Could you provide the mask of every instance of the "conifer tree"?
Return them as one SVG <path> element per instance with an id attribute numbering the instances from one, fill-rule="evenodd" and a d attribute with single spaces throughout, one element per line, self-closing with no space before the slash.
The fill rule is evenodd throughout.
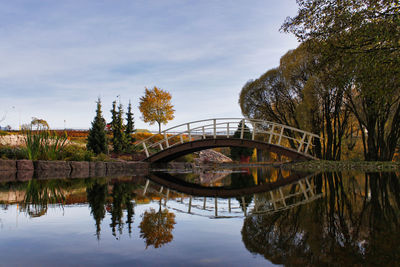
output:
<path id="1" fill-rule="evenodd" d="M 121 152 L 127 150 L 128 144 L 127 136 L 125 131 L 125 127 L 123 123 L 123 116 L 124 112 L 122 104 L 120 104 L 118 108 L 118 136 L 121 147 Z"/>
<path id="2" fill-rule="evenodd" d="M 125 150 L 127 142 L 124 130 L 123 124 L 123 120 L 122 116 L 123 112 L 123 107 L 121 103 L 118 107 L 118 112 L 116 109 L 116 101 L 113 101 L 112 110 L 111 109 L 112 116 L 112 120 L 111 125 L 113 136 L 112 140 L 113 146 L 113 151 L 117 153 L 123 152 Z"/>
<path id="3" fill-rule="evenodd" d="M 94 184 L 88 185 L 86 189 L 87 196 L 87 200 L 96 225 L 96 235 L 98 240 L 100 240 L 101 223 L 105 216 L 106 212 L 105 205 L 107 204 L 108 188 L 107 183 L 100 182 L 96 179 Z"/>
<path id="4" fill-rule="evenodd" d="M 106 124 L 105 120 L 102 116 L 101 105 L 101 101 L 99 97 L 97 103 L 96 115 L 92 123 L 92 127 L 89 129 L 89 133 L 87 139 L 87 148 L 88 150 L 92 150 L 95 154 L 106 153 L 108 152 L 107 139 L 105 128 Z"/>
<path id="5" fill-rule="evenodd" d="M 110 124 L 112 133 L 113 133 L 113 136 L 111 140 L 113 145 L 113 150 L 114 152 L 118 152 L 119 147 L 118 140 L 118 120 L 118 116 L 116 108 L 116 101 L 113 101 L 112 104 L 112 108 L 110 111 L 112 115 L 112 120 Z"/>
<path id="6" fill-rule="evenodd" d="M 133 116 L 131 102 L 129 101 L 128 109 L 126 115 L 127 125 L 126 123 L 125 131 L 127 138 L 127 140 L 129 144 L 134 142 L 135 140 L 136 139 L 132 137 L 132 133 L 134 133 L 134 118 Z"/>

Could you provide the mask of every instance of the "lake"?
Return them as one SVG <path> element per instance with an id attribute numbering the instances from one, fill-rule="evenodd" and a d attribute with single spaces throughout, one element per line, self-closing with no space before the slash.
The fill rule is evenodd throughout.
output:
<path id="1" fill-rule="evenodd" d="M 119 265 L 152 266 L 252 266 L 295 265 L 319 266 L 324 265 L 343 266 L 366 265 L 396 266 L 400 260 L 400 174 L 393 172 L 370 173 L 354 172 L 328 173 L 297 173 L 266 167 L 202 170 L 191 172 L 157 170 L 146 176 L 130 176 L 75 179 L 47 179 L 40 177 L 24 181 L 0 175 L 0 247 L 1 265 L 58 266 Z"/>

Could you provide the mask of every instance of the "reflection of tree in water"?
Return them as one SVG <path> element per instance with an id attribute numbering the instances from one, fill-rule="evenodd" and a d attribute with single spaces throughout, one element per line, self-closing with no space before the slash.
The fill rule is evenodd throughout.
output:
<path id="1" fill-rule="evenodd" d="M 305 205 L 281 212 L 268 215 L 254 215 L 246 218 L 242 230 L 242 239 L 247 249 L 251 252 L 261 254 L 267 259 L 277 264 L 294 265 L 326 265 L 334 263 L 338 265 L 348 266 L 357 265 L 395 265 L 400 259 L 400 215 L 399 178 L 393 173 L 372 173 L 359 180 L 354 177 L 343 178 L 340 174 L 326 174 L 315 179 L 316 184 L 326 193 L 325 197 Z"/>
<path id="2" fill-rule="evenodd" d="M 43 215 L 47 212 L 48 204 L 63 203 L 65 199 L 64 193 L 62 189 L 64 185 L 63 181 L 59 180 L 35 180 L 29 180 L 27 184 L 25 197 L 24 201 L 21 205 L 21 210 L 26 212 L 32 217 L 38 217 Z"/>
<path id="3" fill-rule="evenodd" d="M 234 189 L 246 188 L 255 186 L 255 183 L 253 177 L 250 173 L 246 172 L 243 172 L 239 173 L 232 173 L 231 176 L 231 185 L 230 187 Z M 247 208 L 252 201 L 253 199 L 253 195 L 247 195 L 243 197 L 238 197 L 236 198 L 239 203 L 243 211 Z M 244 199 L 245 203 L 242 203 Z"/>
<path id="4" fill-rule="evenodd" d="M 88 183 L 86 191 L 87 193 L 87 198 L 89 205 L 91 209 L 91 214 L 92 214 L 96 224 L 96 235 L 98 239 L 100 239 L 101 223 L 105 216 L 105 210 L 106 200 L 108 193 L 107 184 L 105 179 L 101 180 L 95 179 L 97 180 L 91 180 L 95 182 L 91 184 Z"/>
<path id="5" fill-rule="evenodd" d="M 146 248 L 151 245 L 158 248 L 167 243 L 171 242 L 173 238 L 172 231 L 174 229 L 175 219 L 175 214 L 168 211 L 167 209 L 161 210 L 161 203 L 160 208 L 158 212 L 151 208 L 149 211 L 144 212 L 142 221 L 139 226 L 140 230 L 140 237 L 146 240 Z"/>
<path id="6" fill-rule="evenodd" d="M 111 222 L 110 226 L 112 229 L 112 234 L 116 237 L 116 227 L 118 227 L 118 231 L 121 236 L 124 223 L 122 219 L 123 217 L 123 209 L 125 208 L 127 211 L 127 219 L 126 223 L 128 223 L 129 234 L 131 234 L 132 225 L 133 221 L 134 210 L 134 206 L 131 200 L 134 196 L 133 191 L 133 184 L 129 183 L 124 183 L 118 182 L 113 185 L 112 195 L 111 193 L 112 199 L 112 204 L 110 212 L 111 214 Z"/>
<path id="7" fill-rule="evenodd" d="M 98 239 L 100 239 L 101 223 L 105 216 L 106 212 L 106 206 L 109 207 L 109 211 L 111 215 L 111 222 L 110 226 L 112 230 L 112 234 L 116 236 L 116 228 L 121 235 L 124 223 L 122 219 L 123 217 L 123 210 L 127 209 L 127 218 L 126 223 L 128 224 L 129 234 L 131 233 L 134 211 L 134 205 L 132 201 L 134 194 L 133 192 L 134 184 L 117 181 L 113 184 L 113 189 L 111 194 L 112 200 L 111 204 L 107 204 L 108 190 L 109 183 L 104 179 L 100 180 L 98 179 L 94 180 L 90 179 L 87 182 L 87 190 L 86 188 L 88 202 L 91 209 L 91 213 L 96 223 L 96 234 Z"/>

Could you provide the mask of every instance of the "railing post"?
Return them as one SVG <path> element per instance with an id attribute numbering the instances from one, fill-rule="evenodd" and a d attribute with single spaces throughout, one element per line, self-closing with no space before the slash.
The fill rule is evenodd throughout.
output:
<path id="1" fill-rule="evenodd" d="M 147 178 L 146 182 L 143 193 L 142 195 L 145 196 L 145 194 L 146 194 L 149 183 L 149 181 Z"/>
<path id="2" fill-rule="evenodd" d="M 216 138 L 216 119 L 213 119 L 213 124 L 214 132 L 213 136 L 215 140 Z"/>
<path id="3" fill-rule="evenodd" d="M 299 147 L 297 151 L 300 152 L 303 145 L 304 141 L 306 137 L 306 133 L 304 133 L 299 145 Z"/>
<path id="4" fill-rule="evenodd" d="M 256 124 L 254 123 L 252 123 L 253 129 L 252 136 L 252 140 L 255 140 L 256 126 Z"/>
<path id="5" fill-rule="evenodd" d="M 241 122 L 241 128 L 240 139 L 243 139 L 244 135 L 244 125 L 245 123 L 244 118 Z"/>
<path id="6" fill-rule="evenodd" d="M 149 153 L 146 146 L 145 142 L 143 142 L 143 146 L 145 151 L 146 157 L 149 157 Z"/>
<path id="7" fill-rule="evenodd" d="M 244 214 L 244 216 L 247 216 L 247 211 L 246 204 L 244 196 L 242 196 L 242 202 Z"/>
<path id="8" fill-rule="evenodd" d="M 215 197 L 215 217 L 218 217 L 218 208 L 217 201 L 217 197 Z"/>
<path id="9" fill-rule="evenodd" d="M 307 177 L 305 180 L 305 181 L 308 186 L 311 196 L 312 198 L 314 195 L 314 191 Z"/>
<path id="10" fill-rule="evenodd" d="M 275 124 L 272 124 L 272 128 L 271 129 L 268 143 L 270 143 L 271 145 L 274 130 L 275 126 Z"/>
<path id="11" fill-rule="evenodd" d="M 281 125 L 281 129 L 278 142 L 278 145 L 280 145 L 283 133 L 284 129 L 284 127 L 285 126 Z"/>
<path id="12" fill-rule="evenodd" d="M 164 204 L 165 207 L 167 203 L 167 202 L 169 199 L 169 189 L 167 189 L 166 198 Z"/>
<path id="13" fill-rule="evenodd" d="M 203 139 L 206 139 L 205 133 L 205 129 L 203 125 L 202 128 L 202 133 Z"/>
<path id="14" fill-rule="evenodd" d="M 277 207 L 275 199 L 272 191 L 270 191 L 271 200 L 275 211 L 277 210 Z"/>
<path id="15" fill-rule="evenodd" d="M 168 147 L 169 149 L 169 144 L 167 134 L 168 133 L 164 132 L 164 137 L 167 149 Z"/>
<path id="16" fill-rule="evenodd" d="M 284 195 L 282 191 L 282 188 L 279 188 L 280 196 L 281 194 L 282 201 L 285 207 L 287 206 L 286 203 L 286 201 Z"/>
<path id="17" fill-rule="evenodd" d="M 229 138 L 230 133 L 229 132 L 230 128 L 229 130 L 229 121 L 227 124 L 227 138 Z"/>
<path id="18" fill-rule="evenodd" d="M 190 125 L 191 124 L 187 123 L 187 128 L 189 141 L 190 143 L 191 139 L 191 131 L 190 133 L 191 129 L 190 131 Z"/>
<path id="19" fill-rule="evenodd" d="M 189 201 L 188 213 L 191 213 L 192 201 L 192 196 L 190 196 Z"/>
<path id="20" fill-rule="evenodd" d="M 305 149 L 304 153 L 307 153 L 310 145 L 312 141 L 312 137 L 313 136 L 309 135 L 306 148 Z"/>
<path id="21" fill-rule="evenodd" d="M 163 147 L 161 143 L 159 143 L 159 147 L 162 151 L 163 149 Z"/>
<path id="22" fill-rule="evenodd" d="M 182 145 L 184 143 L 182 134 L 180 134 L 180 139 Z"/>
<path id="23" fill-rule="evenodd" d="M 302 191 L 304 195 L 306 200 L 308 200 L 308 196 L 306 191 L 301 181 L 298 181 L 299 184 Z"/>

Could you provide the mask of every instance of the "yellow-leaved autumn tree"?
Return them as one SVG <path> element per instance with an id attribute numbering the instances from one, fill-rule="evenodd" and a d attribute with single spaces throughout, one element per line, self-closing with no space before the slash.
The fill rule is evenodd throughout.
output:
<path id="1" fill-rule="evenodd" d="M 158 212 L 151 208 L 150 207 L 150 211 L 145 211 L 142 221 L 139 226 L 140 230 L 140 237 L 145 239 L 146 243 L 146 248 L 151 245 L 158 248 L 167 243 L 171 242 L 173 238 L 172 230 L 174 229 L 175 221 L 175 214 L 166 210 L 168 209 L 161 210 L 161 205 Z"/>
<path id="2" fill-rule="evenodd" d="M 139 109 L 142 113 L 144 122 L 149 122 L 151 125 L 157 122 L 159 127 L 159 133 L 161 133 L 161 123 L 166 124 L 170 120 L 174 119 L 174 111 L 173 106 L 171 103 L 171 94 L 168 92 L 156 87 L 150 90 L 147 88 L 145 88 L 145 95 L 140 98 Z"/>

